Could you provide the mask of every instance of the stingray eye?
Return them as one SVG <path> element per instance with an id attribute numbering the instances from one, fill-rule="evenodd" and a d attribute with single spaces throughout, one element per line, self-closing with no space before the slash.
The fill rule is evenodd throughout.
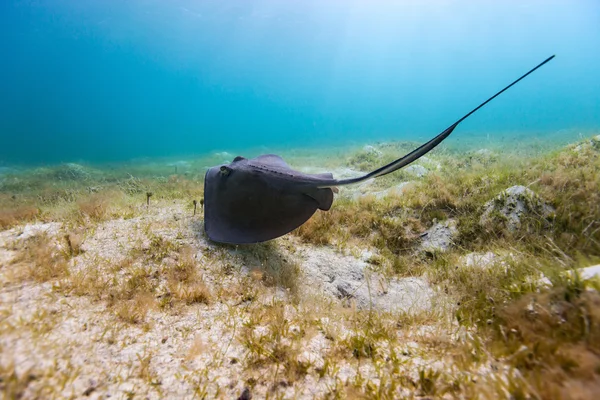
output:
<path id="1" fill-rule="evenodd" d="M 245 160 L 245 158 L 241 156 L 236 156 L 233 160 L 233 162 L 242 161 L 240 160 Z"/>
<path id="2" fill-rule="evenodd" d="M 224 176 L 228 176 L 230 174 L 231 170 L 229 167 L 225 166 L 221 166 L 220 169 L 220 174 Z"/>

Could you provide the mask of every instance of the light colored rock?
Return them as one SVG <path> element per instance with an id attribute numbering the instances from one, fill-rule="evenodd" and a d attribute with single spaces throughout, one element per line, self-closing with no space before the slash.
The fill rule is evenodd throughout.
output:
<path id="1" fill-rule="evenodd" d="M 492 221 L 492 214 L 497 211 L 502 217 L 508 230 L 512 232 L 516 231 L 521 225 L 521 217 L 526 214 L 541 218 L 549 218 L 556 210 L 546 203 L 533 191 L 523 186 L 518 185 L 509 188 L 498 195 L 495 199 L 488 202 L 484 205 L 485 209 L 480 219 L 480 224 L 486 226 Z"/>
<path id="2" fill-rule="evenodd" d="M 388 196 L 393 194 L 397 195 L 402 194 L 403 190 L 413 182 L 407 181 L 409 182 L 403 182 L 390 188 L 380 191 L 369 191 L 367 186 L 366 190 L 357 191 L 353 192 L 352 199 L 357 200 L 363 197 L 374 196 L 378 199 L 382 199 Z"/>
<path id="3" fill-rule="evenodd" d="M 458 233 L 456 226 L 457 222 L 453 219 L 448 220 L 437 223 L 422 235 L 421 250 L 428 252 L 443 252 L 448 250 L 453 243 L 454 239 Z"/>
<path id="4" fill-rule="evenodd" d="M 424 167 L 420 165 L 409 165 L 405 170 L 406 172 L 419 178 L 425 176 L 429 171 Z"/>
<path id="5" fill-rule="evenodd" d="M 512 253 L 507 253 L 499 254 L 491 252 L 481 253 L 473 252 L 461 257 L 460 264 L 466 267 L 472 268 L 483 269 L 483 270 L 500 267 L 507 270 L 511 261 L 514 261 L 518 258 Z"/>
<path id="6" fill-rule="evenodd" d="M 346 179 L 359 177 L 365 174 L 364 172 L 359 171 L 349 168 L 342 167 L 328 172 L 331 172 L 336 179 Z"/>
<path id="7" fill-rule="evenodd" d="M 350 198 L 356 200 L 361 197 L 369 194 L 373 192 L 373 186 L 375 182 L 375 179 L 370 179 L 368 180 L 356 185 L 343 186 L 338 188 L 340 196 L 346 198 Z"/>
<path id="8" fill-rule="evenodd" d="M 363 151 L 369 154 L 371 154 L 377 157 L 381 157 L 383 154 L 381 151 L 370 145 L 366 145 L 363 147 Z"/>
<path id="9" fill-rule="evenodd" d="M 544 287 L 550 287 L 552 286 L 552 282 L 542 273 L 541 275 L 540 273 L 540 278 L 536 281 L 536 285 L 541 288 Z"/>
<path id="10" fill-rule="evenodd" d="M 594 265 L 589 267 L 581 268 L 577 269 L 577 272 L 581 280 L 596 280 L 600 281 L 600 264 Z M 563 276 L 573 278 L 573 271 L 569 270 L 562 273 Z M 593 288 L 588 286 L 588 290 L 596 290 Z"/>
<path id="11" fill-rule="evenodd" d="M 582 279 L 585 279 L 600 278 L 600 264 L 580 269 L 579 270 L 580 275 Z"/>
<path id="12" fill-rule="evenodd" d="M 341 300 L 350 300 L 356 302 L 357 307 L 365 309 L 371 306 L 379 310 L 392 311 L 415 312 L 426 310 L 432 307 L 432 303 L 435 293 L 426 280 L 420 278 L 386 279 L 379 274 L 370 270 L 366 262 L 356 258 L 338 253 L 330 248 L 322 247 L 303 251 L 302 268 L 308 282 L 313 283 L 306 286 L 321 287 L 321 292 Z"/>
<path id="13" fill-rule="evenodd" d="M 492 265 L 497 261 L 498 257 L 495 253 L 489 252 L 485 253 L 470 253 L 466 255 L 462 258 L 463 264 L 468 267 L 475 267 L 485 269 Z"/>
<path id="14" fill-rule="evenodd" d="M 442 166 L 439 162 L 432 159 L 426 156 L 422 156 L 424 157 L 419 158 L 419 163 L 423 165 L 425 167 L 431 170 L 432 169 L 441 170 Z"/>
<path id="15" fill-rule="evenodd" d="M 366 192 L 370 190 L 375 182 L 375 178 L 371 178 L 373 179 L 369 179 L 357 185 L 357 188 L 362 192 Z"/>

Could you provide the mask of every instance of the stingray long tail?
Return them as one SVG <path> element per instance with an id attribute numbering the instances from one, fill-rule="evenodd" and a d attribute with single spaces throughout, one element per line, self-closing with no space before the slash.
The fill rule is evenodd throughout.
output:
<path id="1" fill-rule="evenodd" d="M 432 150 L 451 134 L 456 127 L 463 121 L 491 101 L 505 91 L 554 58 L 556 55 L 552 55 L 520 77 L 502 89 L 465 115 L 441 133 L 428 142 L 404 156 L 386 165 L 363 176 L 355 178 L 342 180 L 332 180 L 319 185 L 319 188 L 344 185 L 348 185 L 364 181 L 373 178 L 385 175 L 404 167 L 420 158 Z"/>

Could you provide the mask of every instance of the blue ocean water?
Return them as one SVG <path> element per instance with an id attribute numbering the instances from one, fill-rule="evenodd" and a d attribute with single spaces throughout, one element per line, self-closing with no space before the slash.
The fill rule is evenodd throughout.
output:
<path id="1" fill-rule="evenodd" d="M 469 138 L 503 136 L 574 139 L 581 133 L 600 129 L 600 2 L 596 0 L 525 0 L 519 1 L 471 0 L 237 0 L 136 0 L 128 1 L 106 0 L 3 0 L 0 9 L 0 164 L 40 164 L 72 161 L 103 162 L 144 157 L 184 156 L 220 150 L 238 151 L 257 146 L 277 147 L 338 146 L 345 143 L 395 139 L 422 141 L 440 132 L 491 94 L 554 53 L 558 57 L 466 121 L 448 140 L 458 143 Z"/>

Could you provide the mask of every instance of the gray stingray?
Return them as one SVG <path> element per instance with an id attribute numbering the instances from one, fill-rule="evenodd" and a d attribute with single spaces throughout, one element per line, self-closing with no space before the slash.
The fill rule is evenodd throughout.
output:
<path id="1" fill-rule="evenodd" d="M 212 167 L 207 172 L 205 178 L 204 197 L 205 230 L 209 238 L 216 242 L 236 244 L 257 243 L 273 239 L 286 234 L 302 225 L 319 209 L 325 211 L 329 210 L 333 203 L 334 191 L 337 186 L 348 185 L 385 175 L 397 170 L 413 162 L 433 149 L 454 131 L 457 125 L 506 90 L 552 59 L 551 56 L 471 111 L 431 140 L 403 157 L 363 176 L 351 179 L 336 180 L 331 173 L 315 174 L 307 174 L 292 169 L 281 157 L 272 154 L 264 155 L 251 159 L 238 156 L 230 164 Z"/>

